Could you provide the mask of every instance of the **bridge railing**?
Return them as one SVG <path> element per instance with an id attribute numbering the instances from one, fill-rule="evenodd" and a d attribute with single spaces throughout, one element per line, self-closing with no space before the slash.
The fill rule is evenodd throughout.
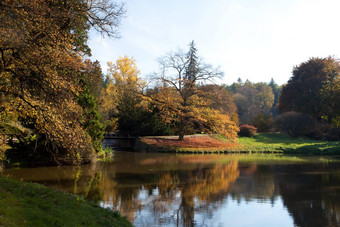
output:
<path id="1" fill-rule="evenodd" d="M 132 136 L 124 134 L 125 135 L 117 133 L 111 133 L 107 132 L 105 133 L 104 134 L 104 139 L 134 139 L 138 138 L 136 136 Z"/>

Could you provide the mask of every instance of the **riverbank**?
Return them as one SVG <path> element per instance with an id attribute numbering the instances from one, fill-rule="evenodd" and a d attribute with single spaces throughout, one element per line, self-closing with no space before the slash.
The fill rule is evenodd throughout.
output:
<path id="1" fill-rule="evenodd" d="M 284 134 L 276 133 L 260 133 L 251 138 L 243 137 L 238 138 L 237 142 L 233 143 L 222 137 L 217 135 L 202 135 L 186 136 L 183 141 L 178 141 L 176 137 L 144 137 L 140 139 L 142 149 L 149 151 L 169 152 L 188 153 L 276 153 L 299 154 L 340 154 L 340 141 L 319 141 L 306 138 L 292 138 Z"/>
<path id="2" fill-rule="evenodd" d="M 314 140 L 307 138 L 292 138 L 285 134 L 275 133 L 261 133 L 251 138 L 243 137 L 238 139 L 238 143 L 239 143 L 243 150 L 255 152 L 282 152 L 288 154 L 322 154 L 326 155 L 331 154 L 340 154 L 340 141 L 332 141 Z"/>
<path id="3" fill-rule="evenodd" d="M 80 197 L 72 194 L 56 190 L 34 183 L 28 183 L 6 178 L 0 178 L 0 226 L 132 226 L 126 219 L 120 216 L 117 212 L 113 212 L 107 209 L 102 208 L 92 203 L 86 201 Z"/>

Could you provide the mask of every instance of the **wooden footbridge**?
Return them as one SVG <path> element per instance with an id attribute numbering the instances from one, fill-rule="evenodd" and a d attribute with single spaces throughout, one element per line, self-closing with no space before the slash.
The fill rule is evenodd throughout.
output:
<path id="1" fill-rule="evenodd" d="M 135 143 L 138 138 L 139 137 L 134 136 L 126 135 L 115 133 L 104 133 L 104 137 L 103 144 L 104 147 L 111 147 L 115 149 L 124 150 L 133 150 L 135 147 Z"/>

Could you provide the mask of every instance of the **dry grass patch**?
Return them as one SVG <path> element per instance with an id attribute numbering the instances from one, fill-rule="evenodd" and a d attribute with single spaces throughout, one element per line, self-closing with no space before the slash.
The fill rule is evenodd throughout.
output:
<path id="1" fill-rule="evenodd" d="M 177 137 L 145 137 L 141 139 L 142 142 L 152 146 L 155 146 L 160 148 L 173 149 L 196 149 L 203 150 L 201 149 L 208 150 L 224 150 L 232 148 L 230 147 L 235 147 L 239 145 L 229 142 L 228 142 L 213 138 L 208 135 L 200 135 L 198 136 L 188 136 L 184 138 L 184 141 L 179 141 Z"/>

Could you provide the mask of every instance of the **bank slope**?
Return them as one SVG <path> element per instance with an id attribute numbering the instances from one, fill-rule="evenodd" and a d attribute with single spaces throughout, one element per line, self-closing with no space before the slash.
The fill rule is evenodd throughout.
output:
<path id="1" fill-rule="evenodd" d="M 81 197 L 68 193 L 56 190 L 34 183 L 28 183 L 6 178 L 0 178 L 0 226 L 132 226 L 126 219 L 120 216 L 117 212 L 113 212 L 107 209 L 102 208 L 81 198 Z"/>

